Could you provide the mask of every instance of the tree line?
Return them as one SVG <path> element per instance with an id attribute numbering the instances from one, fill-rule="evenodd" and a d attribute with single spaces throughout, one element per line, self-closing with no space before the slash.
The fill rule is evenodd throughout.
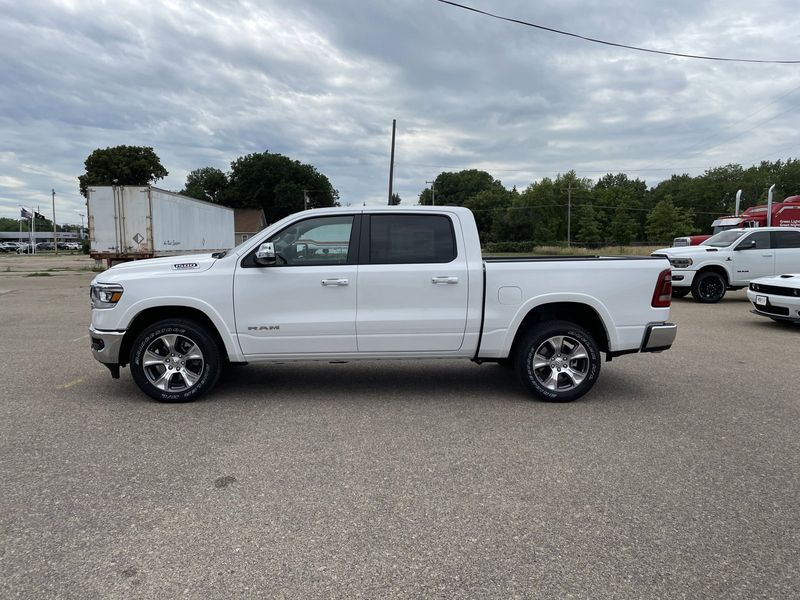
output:
<path id="1" fill-rule="evenodd" d="M 569 239 L 576 244 L 595 245 L 627 245 L 634 241 L 660 243 L 670 242 L 676 236 L 709 232 L 714 218 L 734 213 L 736 191 L 742 189 L 742 209 L 766 202 L 768 188 L 775 183 L 774 201 L 779 201 L 787 196 L 800 194 L 800 160 L 789 159 L 763 163 L 747 168 L 734 164 L 708 169 L 700 176 L 674 175 L 650 189 L 642 179 L 631 179 L 626 173 L 606 174 L 595 181 L 579 177 L 572 171 L 532 183 L 522 191 L 507 188 L 485 171 L 473 170 L 439 173 L 432 186 L 424 189 L 419 196 L 419 205 L 437 204 L 465 206 L 473 211 L 484 243 L 505 245 L 517 243 L 530 245 L 559 244 Z"/>
<path id="2" fill-rule="evenodd" d="M 483 242 L 495 245 L 542 245 L 563 243 L 568 239 L 577 245 L 627 245 L 633 242 L 667 243 L 677 236 L 709 232 L 713 219 L 733 212 L 736 191 L 743 189 L 742 209 L 765 202 L 768 187 L 776 183 L 775 200 L 800 193 L 800 161 L 792 158 L 746 167 L 734 164 L 709 169 L 699 176 L 674 175 L 651 188 L 640 178 L 631 179 L 626 173 L 609 173 L 595 180 L 579 177 L 572 171 L 531 183 L 523 190 L 509 189 L 487 172 L 475 169 L 438 173 L 431 187 L 423 188 L 417 203 L 464 206 L 473 210 Z M 202 167 L 190 172 L 180 193 L 202 200 L 236 208 L 262 208 L 270 223 L 301 209 L 339 205 L 339 195 L 326 176 L 312 166 L 279 154 L 266 151 L 242 156 L 233 161 L 228 172 L 212 167 Z M 85 161 L 86 172 L 78 179 L 83 195 L 91 185 L 146 185 L 154 183 L 169 174 L 151 147 L 118 146 L 93 151 Z M 393 194 L 392 205 L 401 204 L 400 196 Z"/>
<path id="3" fill-rule="evenodd" d="M 188 174 L 184 188 L 179 193 L 198 199 L 234 208 L 262 208 L 270 223 L 305 208 L 318 208 L 338 205 L 338 192 L 331 184 L 328 178 L 312 166 L 279 154 L 267 151 L 243 156 L 233 161 L 229 172 L 212 167 L 197 168 Z M 93 151 L 85 161 L 85 173 L 79 177 L 80 193 L 85 196 L 92 185 L 150 185 L 167 176 L 168 172 L 163 166 L 152 147 L 117 146 Z"/>

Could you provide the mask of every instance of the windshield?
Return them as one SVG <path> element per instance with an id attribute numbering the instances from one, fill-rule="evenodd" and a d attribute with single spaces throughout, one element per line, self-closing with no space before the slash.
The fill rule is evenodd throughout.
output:
<path id="1" fill-rule="evenodd" d="M 727 230 L 714 235 L 701 243 L 703 245 L 721 248 L 730 246 L 732 244 L 742 236 L 746 232 L 735 230 Z"/>

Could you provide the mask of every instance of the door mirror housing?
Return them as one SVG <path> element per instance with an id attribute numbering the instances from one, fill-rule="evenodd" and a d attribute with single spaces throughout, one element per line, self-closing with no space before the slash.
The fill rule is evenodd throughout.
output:
<path id="1" fill-rule="evenodd" d="M 737 246 L 736 246 L 735 250 L 747 250 L 756 248 L 758 242 L 754 239 L 743 242 Z"/>
<path id="2" fill-rule="evenodd" d="M 262 266 L 267 266 L 276 264 L 276 254 L 273 242 L 265 242 L 260 245 L 255 255 L 255 259 L 256 263 Z"/>

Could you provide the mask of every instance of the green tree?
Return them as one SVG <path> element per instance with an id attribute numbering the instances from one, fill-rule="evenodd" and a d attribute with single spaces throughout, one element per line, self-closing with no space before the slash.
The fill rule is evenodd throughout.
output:
<path id="1" fill-rule="evenodd" d="M 475 218 L 479 233 L 482 242 L 494 241 L 493 234 L 493 224 L 496 218 L 500 217 L 511 206 L 512 200 L 512 193 L 501 187 L 499 188 L 496 187 L 480 192 L 465 201 L 464 206 L 468 208 L 472 211 Z"/>
<path id="2" fill-rule="evenodd" d="M 574 238 L 577 243 L 597 243 L 603 240 L 602 228 L 598 216 L 598 212 L 592 204 L 584 204 L 577 207 L 574 214 Z"/>
<path id="3" fill-rule="evenodd" d="M 204 167 L 192 171 L 187 175 L 185 187 L 180 193 L 197 199 L 212 202 L 218 202 L 220 194 L 228 187 L 228 179 L 224 172 L 214 167 Z"/>
<path id="4" fill-rule="evenodd" d="M 88 187 L 94 185 L 112 185 L 115 181 L 119 185 L 148 185 L 167 176 L 169 172 L 162 166 L 159 158 L 151 147 L 143 147 L 122 145 L 103 149 L 96 149 L 85 160 L 85 173 L 79 177 L 79 188 L 82 195 L 86 196 Z"/>
<path id="5" fill-rule="evenodd" d="M 394 192 L 396 193 L 393 193 L 389 201 L 389 205 L 395 206 L 400 204 L 401 203 L 401 199 L 398 193 Z"/>
<path id="6" fill-rule="evenodd" d="M 338 194 L 326 176 L 318 172 L 316 168 L 279 154 L 266 151 L 240 157 L 231 163 L 231 170 L 228 176 L 229 186 L 220 192 L 218 197 L 221 204 L 232 207 L 259 208 L 263 209 L 268 221 L 273 222 L 291 213 L 303 210 L 307 202 L 308 208 L 317 208 L 338 205 Z"/>
<path id="7" fill-rule="evenodd" d="M 637 237 L 639 226 L 636 220 L 631 214 L 631 212 L 625 204 L 621 203 L 614 211 L 608 226 L 608 238 L 614 243 L 620 245 L 629 245 Z"/>
<path id="8" fill-rule="evenodd" d="M 648 216 L 646 230 L 649 241 L 670 242 L 674 237 L 691 234 L 693 230 L 693 214 L 689 211 L 680 210 L 674 206 L 671 196 L 667 196 L 658 202 Z"/>
<path id="9" fill-rule="evenodd" d="M 452 205 L 463 206 L 467 200 L 480 192 L 492 189 L 504 189 L 501 182 L 495 179 L 485 171 L 473 169 L 456 172 L 442 172 L 434 180 L 433 191 L 429 188 L 425 188 L 420 194 L 418 204 L 423 205 L 429 205 L 433 203 L 440 205 Z"/>

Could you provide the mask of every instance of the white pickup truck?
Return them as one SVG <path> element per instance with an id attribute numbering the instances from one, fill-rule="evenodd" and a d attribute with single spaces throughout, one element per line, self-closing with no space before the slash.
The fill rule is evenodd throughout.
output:
<path id="1" fill-rule="evenodd" d="M 651 255 L 668 259 L 673 269 L 672 274 L 673 296 L 684 297 L 691 291 L 693 298 L 702 303 L 714 303 L 720 301 L 728 289 L 740 289 L 747 286 L 751 280 L 760 277 L 800 271 L 800 229 L 787 227 L 761 227 L 733 229 L 720 232 L 696 246 L 662 248 Z"/>
<path id="2" fill-rule="evenodd" d="M 98 275 L 91 284 L 92 320 L 90 331 L 92 354 L 118 378 L 120 366 L 129 365 L 136 384 L 149 396 L 164 403 L 192 400 L 212 388 L 225 364 L 325 360 L 459 358 L 512 365 L 532 395 L 546 401 L 569 401 L 584 395 L 595 383 L 601 367 L 601 351 L 609 359 L 626 353 L 663 351 L 672 346 L 677 326 L 668 322 L 671 290 L 669 263 L 661 257 L 559 257 L 483 259 L 473 213 L 462 207 L 325 208 L 302 212 L 279 221 L 232 250 L 211 254 L 151 259 L 120 264 Z"/>

